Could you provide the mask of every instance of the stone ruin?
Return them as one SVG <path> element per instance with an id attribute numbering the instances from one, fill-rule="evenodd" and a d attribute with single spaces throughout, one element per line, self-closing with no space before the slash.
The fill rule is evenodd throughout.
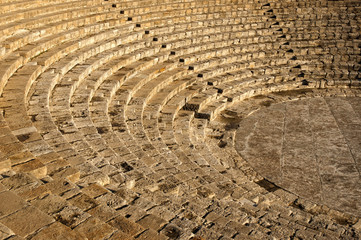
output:
<path id="1" fill-rule="evenodd" d="M 361 0 L 286 0 L 282 1 L 246 0 L 0 0 L 0 239 L 9 240 L 34 239 L 147 239 L 216 240 L 261 239 L 359 239 L 361 235 L 361 48 Z"/>

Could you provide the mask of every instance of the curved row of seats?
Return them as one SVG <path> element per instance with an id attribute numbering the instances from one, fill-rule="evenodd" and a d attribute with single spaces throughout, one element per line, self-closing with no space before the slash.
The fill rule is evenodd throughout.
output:
<path id="1" fill-rule="evenodd" d="M 271 193 L 258 184 L 262 179 L 232 149 L 224 151 L 217 144 L 207 145 L 204 140 L 209 120 L 214 119 L 221 110 L 252 95 L 299 87 L 359 87 L 360 49 L 357 32 L 360 2 L 333 3 L 341 9 L 333 7 L 337 20 L 329 19 L 329 25 L 334 24 L 335 34 L 323 34 L 325 26 L 321 24 L 325 17 L 315 12 L 311 22 L 306 12 L 320 4 L 326 15 L 331 7 L 331 3 L 304 3 L 293 1 L 281 3 L 230 1 L 201 1 L 169 0 L 161 4 L 157 1 L 38 1 L 0 2 L 1 17 L 0 62 L 1 124 L 2 122 L 0 197 L 2 201 L 13 199 L 15 203 L 5 204 L 0 214 L 0 226 L 4 233 L 4 238 L 15 237 L 42 239 L 57 235 L 69 238 L 92 239 L 190 239 L 197 236 L 207 239 L 282 238 L 289 237 L 336 238 L 357 236 L 358 218 L 331 209 L 328 215 L 316 205 L 302 202 L 310 211 L 295 207 L 294 202 L 302 200 L 280 189 Z M 354 32 L 346 39 L 341 31 Z M 40 219 L 35 225 L 28 222 L 33 219 Z M 350 29 L 337 28 L 347 23 Z M 348 65 L 339 61 L 340 57 L 347 60 Z M 344 4 L 352 6 L 348 9 L 342 9 Z"/>

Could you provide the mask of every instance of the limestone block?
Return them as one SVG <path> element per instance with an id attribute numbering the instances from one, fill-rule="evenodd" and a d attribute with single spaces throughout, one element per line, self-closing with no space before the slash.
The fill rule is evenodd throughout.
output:
<path id="1" fill-rule="evenodd" d="M 103 223 L 98 219 L 93 217 L 90 217 L 84 222 L 77 226 L 74 230 L 82 234 L 90 240 L 103 239 L 107 239 L 111 234 L 117 230 L 117 229 L 110 226 L 109 224 Z"/>
<path id="2" fill-rule="evenodd" d="M 81 193 L 81 189 L 77 186 L 73 187 L 75 188 L 70 189 L 70 190 L 65 192 L 61 194 L 62 197 L 68 200 L 80 194 Z"/>
<path id="3" fill-rule="evenodd" d="M 49 239 L 60 240 L 64 240 L 62 239 L 69 240 L 81 240 L 86 238 L 84 235 L 79 232 L 75 231 L 59 222 L 55 222 L 48 227 L 42 230 L 35 235 L 32 239 L 37 240 Z"/>
<path id="4" fill-rule="evenodd" d="M 120 231 L 115 232 L 109 239 L 110 240 L 116 240 L 120 239 L 125 240 L 133 240 L 134 238 L 130 236 L 130 235 L 123 232 L 119 230 Z"/>
<path id="5" fill-rule="evenodd" d="M 83 211 L 76 207 L 71 206 L 67 206 L 59 212 L 54 215 L 54 218 L 61 223 L 71 228 L 74 228 L 84 221 L 90 217 L 90 214 L 87 213 Z"/>
<path id="6" fill-rule="evenodd" d="M 156 231 L 151 229 L 149 229 L 147 230 L 140 235 L 141 236 L 137 237 L 137 239 L 148 240 L 165 240 L 169 238 L 162 234 L 160 234 Z"/>
<path id="7" fill-rule="evenodd" d="M 112 220 L 107 223 L 114 227 L 129 235 L 133 236 L 140 233 L 142 230 L 143 232 L 143 227 L 138 224 L 128 220 L 128 219 L 122 216 L 117 216 Z"/>
<path id="8" fill-rule="evenodd" d="M 97 206 L 96 207 L 89 210 L 88 213 L 97 218 L 101 220 L 102 221 L 106 222 L 120 214 L 116 211 L 116 210 L 105 205 L 102 204 Z"/>
<path id="9" fill-rule="evenodd" d="M 47 166 L 49 176 L 50 175 L 54 175 L 54 173 L 58 172 L 65 168 L 69 166 L 69 163 L 63 159 L 59 157 L 54 159 L 50 162 L 46 163 L 42 163 Z M 40 160 L 39 158 L 36 159 Z M 44 160 L 43 158 L 42 160 Z"/>
<path id="10" fill-rule="evenodd" d="M 33 159 L 34 157 L 35 156 L 28 151 L 24 151 L 26 152 L 20 152 L 15 154 L 10 157 L 11 163 L 12 165 L 16 165 L 24 163 L 29 161 Z"/>
<path id="11" fill-rule="evenodd" d="M 80 172 L 76 169 L 72 167 L 67 167 L 63 169 L 61 169 L 61 170 L 54 173 L 53 173 L 52 177 L 56 179 L 61 179 L 65 178 L 70 181 L 74 183 L 78 182 L 78 181 L 80 178 Z"/>
<path id="12" fill-rule="evenodd" d="M 14 190 L 21 189 L 25 187 L 30 188 L 28 187 L 33 187 L 37 186 L 41 184 L 40 180 L 39 180 L 33 176 L 27 173 L 18 173 L 16 174 L 15 174 L 10 177 L 6 178 L 2 180 L 2 184 L 10 190 Z"/>
<path id="13" fill-rule="evenodd" d="M 0 222 L 9 228 L 17 235 L 21 237 L 26 237 L 31 234 L 32 234 L 39 229 L 55 221 L 53 218 L 43 213 L 37 209 L 31 206 L 29 206 L 18 211 L 1 219 L 0 218 Z"/>
<path id="14" fill-rule="evenodd" d="M 103 187 L 98 184 L 94 183 L 96 184 L 92 184 L 82 189 L 82 192 L 88 195 L 89 197 L 94 198 L 98 197 L 105 194 L 109 192 L 106 188 Z"/>
<path id="15" fill-rule="evenodd" d="M 40 162 L 39 160 L 35 159 L 32 160 L 15 166 L 13 166 L 14 171 L 21 172 L 30 173 L 39 179 L 45 177 L 47 173 L 47 167 Z"/>
<path id="16" fill-rule="evenodd" d="M 11 160 L 7 158 L 0 158 L 0 173 L 2 173 L 10 170 L 11 168 Z"/>
<path id="17" fill-rule="evenodd" d="M 13 231 L 4 225 L 0 223 L 0 239 L 7 239 L 11 236 L 14 235 Z"/>
<path id="18" fill-rule="evenodd" d="M 109 193 L 102 195 L 95 199 L 99 202 L 105 205 L 115 209 L 119 208 L 125 205 L 126 203 L 125 199 L 124 199 L 120 196 L 116 195 L 112 193 Z"/>
<path id="19" fill-rule="evenodd" d="M 72 189 L 76 186 L 69 181 L 65 179 L 55 179 L 55 180 L 51 182 L 46 185 L 47 187 L 52 193 L 57 194 L 59 195 Z"/>
<path id="20" fill-rule="evenodd" d="M 31 202 L 33 206 L 37 207 L 39 209 L 43 212 L 48 214 L 51 215 L 60 211 L 64 208 L 69 205 L 64 199 L 60 197 L 53 194 L 50 194 L 45 197 L 41 199 L 37 199 Z"/>
<path id="21" fill-rule="evenodd" d="M 164 219 L 160 218 L 155 215 L 151 214 L 147 215 L 138 221 L 136 222 L 145 228 L 150 228 L 156 231 L 160 229 L 162 226 L 166 224 L 166 222 Z"/>
<path id="22" fill-rule="evenodd" d="M 24 150 L 24 146 L 20 143 L 10 143 L 12 144 L 0 145 L 0 151 L 4 154 L 4 158 L 6 158 L 10 156 L 23 151 Z"/>
<path id="23" fill-rule="evenodd" d="M 1 201 L 0 210 L 0 214 L 1 216 L 5 216 L 10 214 L 18 210 L 27 206 L 28 204 L 21 198 L 17 195 L 10 191 L 2 191 L 4 192 L 0 192 L 0 203 Z"/>
<path id="24" fill-rule="evenodd" d="M 92 208 L 93 208 L 98 205 L 98 201 L 91 198 L 85 194 L 81 193 L 76 196 L 68 200 L 71 204 L 83 210 L 84 211 L 86 211 Z"/>
<path id="25" fill-rule="evenodd" d="M 84 177 L 79 180 L 79 184 L 86 183 L 86 185 L 93 183 L 96 183 L 102 186 L 106 185 L 110 183 L 110 179 L 109 176 L 106 175 L 101 172 L 96 172 L 94 173 Z"/>

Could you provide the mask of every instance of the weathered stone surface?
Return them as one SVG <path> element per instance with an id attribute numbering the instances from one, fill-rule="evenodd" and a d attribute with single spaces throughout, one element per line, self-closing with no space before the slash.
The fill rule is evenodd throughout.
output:
<path id="1" fill-rule="evenodd" d="M 98 184 L 92 184 L 82 189 L 82 193 L 83 192 L 89 196 L 89 197 L 93 198 L 100 197 L 98 196 L 103 195 L 109 192 L 108 190 Z"/>
<path id="2" fill-rule="evenodd" d="M 6 216 L 17 211 L 22 208 L 23 208 L 28 205 L 27 204 L 22 198 L 10 191 L 3 191 L 5 192 L 0 192 L 0 203 L 1 201 L 0 208 L 0 216 Z"/>
<path id="3" fill-rule="evenodd" d="M 78 232 L 73 231 L 72 229 L 58 222 L 55 222 L 48 227 L 42 230 L 33 237 L 31 238 L 35 240 L 50 239 L 54 239 L 59 240 L 63 239 L 70 240 L 74 239 L 76 240 L 85 239 L 85 236 Z"/>
<path id="4" fill-rule="evenodd" d="M 83 235 L 90 240 L 91 239 L 105 239 L 109 237 L 112 233 L 116 231 L 116 229 L 107 224 L 103 223 L 98 219 L 93 217 L 89 217 L 86 221 L 82 223 L 73 230 L 75 230 Z"/>
<path id="5" fill-rule="evenodd" d="M 12 230 L 15 234 L 25 238 L 27 236 L 33 233 L 39 229 L 50 224 L 55 221 L 53 218 L 45 214 L 33 207 L 29 206 L 18 211 L 12 214 L 0 219 L 0 222 Z"/>
<path id="6" fill-rule="evenodd" d="M 110 220 L 116 216 L 120 214 L 118 212 L 112 208 L 105 205 L 99 205 L 89 210 L 88 213 L 105 222 L 109 221 Z"/>
<path id="7" fill-rule="evenodd" d="M 359 239 L 361 136 L 361 78 L 360 1 L 249 1 L 223 0 L 110 1 L 96 0 L 17 1 L 1 0 L 0 8 L 0 201 L 0 239 L 195 239 Z"/>
<path id="8" fill-rule="evenodd" d="M 90 217 L 90 215 L 89 214 L 82 211 L 78 208 L 72 206 L 68 206 L 64 208 L 59 212 L 54 215 L 55 220 L 56 220 L 65 225 L 71 228 L 75 228 L 77 226 L 81 223 L 85 221 L 86 219 Z"/>
<path id="9" fill-rule="evenodd" d="M 150 214 L 141 219 L 137 222 L 139 224 L 145 228 L 150 228 L 156 231 L 160 229 L 164 224 L 165 226 L 166 221 L 154 215 Z"/>
<path id="10" fill-rule="evenodd" d="M 6 239 L 13 235 L 14 235 L 13 231 L 4 225 L 0 223 L 0 239 Z"/>
<path id="11" fill-rule="evenodd" d="M 74 197 L 68 200 L 71 204 L 83 210 L 84 211 L 86 211 L 97 206 L 98 202 L 95 200 L 86 195 L 81 193 L 82 194 L 77 195 Z"/>
<path id="12" fill-rule="evenodd" d="M 31 204 L 47 214 L 52 215 L 59 212 L 69 204 L 62 198 L 58 196 L 51 194 L 50 194 L 45 197 L 44 198 L 35 200 L 31 202 Z"/>
<path id="13" fill-rule="evenodd" d="M 138 239 L 149 240 L 147 239 L 152 240 L 162 240 L 169 239 L 165 236 L 160 234 L 156 231 L 151 229 L 144 231 L 139 237 L 136 238 Z"/>
<path id="14" fill-rule="evenodd" d="M 51 193 L 49 189 L 44 185 L 40 185 L 40 186 L 35 187 L 21 192 L 17 194 L 25 200 L 28 201 L 38 198 L 42 198 Z"/>
<path id="15" fill-rule="evenodd" d="M 122 216 L 117 216 L 112 220 L 108 222 L 108 224 L 114 227 L 131 236 L 135 236 L 135 235 L 140 233 L 143 229 L 139 224 L 133 222 Z"/>
<path id="16" fill-rule="evenodd" d="M 353 102 L 348 102 L 346 98 L 313 98 L 309 99 L 276 104 L 264 109 L 261 109 L 240 123 L 240 130 L 237 136 L 237 148 L 241 155 L 265 177 L 277 185 L 285 188 L 301 196 L 337 209 L 359 216 L 359 208 L 357 199 L 361 198 L 359 187 L 359 175 L 357 159 L 357 150 L 350 147 L 350 141 L 356 144 L 359 140 L 355 136 L 352 141 L 347 138 L 351 132 L 358 132 L 361 125 L 361 118 L 354 113 L 352 105 L 361 103 L 352 98 Z M 341 125 L 341 122 L 351 122 L 347 125 Z M 246 132 L 246 128 L 251 129 Z"/>
<path id="17" fill-rule="evenodd" d="M 2 184 L 10 190 L 17 190 L 22 188 L 25 186 L 30 186 L 34 187 L 40 185 L 40 183 L 38 179 L 37 179 L 33 176 L 27 173 L 18 173 L 2 180 Z"/>
<path id="18" fill-rule="evenodd" d="M 116 240 L 120 239 L 129 240 L 135 239 L 134 238 L 127 234 L 121 231 L 118 231 L 114 233 L 109 239 L 110 240 Z"/>
<path id="19" fill-rule="evenodd" d="M 39 160 L 35 159 L 30 161 L 19 165 L 13 166 L 13 169 L 18 172 L 25 172 L 30 173 L 39 179 L 46 176 L 47 172 L 47 167 L 40 162 Z"/>
<path id="20" fill-rule="evenodd" d="M 4 159 L 0 158 L 0 173 L 8 171 L 11 169 L 11 164 L 12 164 L 10 159 Z"/>

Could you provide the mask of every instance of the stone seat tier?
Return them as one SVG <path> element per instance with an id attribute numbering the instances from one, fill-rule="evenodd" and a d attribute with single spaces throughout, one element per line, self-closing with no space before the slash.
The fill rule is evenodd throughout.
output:
<path id="1" fill-rule="evenodd" d="M 193 129 L 195 128 L 200 130 L 194 131 L 199 134 L 197 135 L 202 135 L 196 139 L 198 140 L 194 142 L 192 142 L 192 147 L 194 143 L 194 148 L 197 149 L 197 153 L 198 152 L 203 148 L 196 147 L 201 143 L 200 139 L 203 139 L 204 136 L 202 136 L 204 133 L 204 129 L 203 131 L 200 122 L 206 123 L 206 120 L 198 119 L 194 119 L 194 126 L 193 128 L 188 125 L 187 123 L 183 124 L 182 132 L 188 132 L 187 129 Z M 220 159 L 224 159 L 224 155 L 220 154 L 219 153 Z M 219 149 L 218 145 L 217 145 L 212 149 Z M 182 113 L 180 113 L 180 117 L 183 116 L 181 117 L 186 116 Z M 236 153 L 234 155 L 236 157 L 239 155 Z M 190 145 L 184 144 L 184 146 L 188 146 Z M 185 140 L 188 137 L 184 137 Z M 333 235 L 332 234 L 331 231 L 329 234 Z M 178 129 L 180 128 L 176 128 L 174 129 Z M 217 153 L 216 155 L 213 156 L 217 156 Z M 237 176 L 239 175 L 237 174 L 236 174 Z"/>
<path id="2" fill-rule="evenodd" d="M 269 190 L 263 185 L 266 180 L 257 174 L 238 154 L 232 145 L 232 126 L 215 122 L 225 109 L 231 109 L 253 95 L 266 94 L 292 88 L 338 88 L 340 92 L 359 87 L 360 47 L 357 37 L 360 1 L 328 2 L 254 2 L 222 0 L 207 1 L 167 0 L 159 4 L 157 0 L 105 1 L 43 1 L 33 5 L 28 1 L 11 2 L 2 0 L 0 4 L 2 31 L 0 54 L 2 69 L 0 75 L 1 136 L 0 151 L 0 192 L 2 200 L 11 195 L 21 207 L 0 217 L 0 227 L 7 232 L 6 237 L 45 238 L 55 232 L 71 238 L 75 234 L 81 238 L 132 239 L 163 239 L 172 238 L 189 239 L 195 235 L 209 239 L 282 238 L 291 236 L 306 238 L 338 238 L 356 236 L 357 219 L 336 211 L 314 205 L 280 189 Z M 25 217 L 39 215 L 37 226 L 19 222 L 18 214 Z M 208 134 L 223 134 L 223 137 L 210 138 Z M 224 134 L 222 128 L 230 128 L 231 132 Z M 340 225 L 344 218 L 347 225 Z M 10 203 L 5 209 L 13 209 Z M 17 229 L 23 223 L 25 228 Z"/>
<path id="3" fill-rule="evenodd" d="M 189 127 L 190 126 L 186 125 L 180 129 L 182 129 L 182 132 L 188 132 L 188 130 L 185 130 L 189 128 Z M 183 140 L 178 143 L 181 143 L 182 146 L 188 146 L 186 147 L 190 146 L 184 142 L 184 139 L 181 139 Z M 181 114 L 182 116 L 186 116 L 182 113 Z M 239 175 L 237 175 L 238 177 L 239 179 Z M 164 119 L 162 122 L 163 124 Z M 200 149 L 196 150 L 199 151 L 199 150 Z M 176 128 L 179 129 L 181 128 Z M 188 116 L 190 116 L 189 114 Z M 171 117 L 170 119 L 172 119 Z M 172 139 L 171 137 L 170 139 Z"/>
<path id="4" fill-rule="evenodd" d="M 40 31 L 34 31 L 37 30 L 33 28 L 31 32 L 27 31 L 23 31 L 16 36 L 15 36 L 10 39 L 8 39 L 8 44 L 1 48 L 2 54 L 3 52 L 2 56 L 6 54 L 9 54 L 9 47 L 11 49 L 20 47 L 29 42 L 39 38 L 40 36 L 44 36 L 47 32 L 56 33 L 54 32 L 61 30 L 59 29 L 64 29 L 64 27 L 58 27 L 62 25 L 57 24 L 59 25 L 51 27 L 53 28 L 49 28 L 45 31 L 39 27 Z M 115 19 L 120 15 L 114 11 L 112 12 L 103 14 L 104 17 L 108 17 Z M 64 23 L 60 23 L 67 28 L 70 26 L 74 25 L 75 21 L 73 21 L 69 25 L 69 21 Z M 74 19 L 79 23 L 77 24 L 81 23 L 81 17 L 79 18 L 80 17 Z M 95 15 L 91 15 L 86 18 L 90 19 L 89 18 L 94 20 L 94 16 Z M 82 12 L 76 11 L 74 11 L 78 13 L 77 14 L 76 16 L 81 16 Z M 20 24 L 12 24 L 18 28 L 21 27 Z M 31 28 L 31 26 L 23 26 L 23 28 Z M 57 19 L 52 16 L 54 15 L 50 15 L 53 17 L 50 21 Z M 101 20 L 99 15 L 95 19 L 100 20 Z M 44 21 L 49 25 L 49 20 Z M 62 17 L 66 17 L 69 18 L 68 14 Z M 4 36 L 8 35 L 4 31 Z M 36 21 L 37 24 L 40 21 Z M 95 10 L 92 11 L 96 11 L 96 8 Z M 42 17 L 37 17 L 40 18 Z"/>
<path id="5" fill-rule="evenodd" d="M 18 79 L 17 82 L 14 82 L 17 86 L 16 90 L 17 88 L 18 90 L 21 85 L 18 84 L 23 84 L 25 94 L 27 92 L 29 88 L 28 85 L 35 79 L 31 79 L 30 77 L 29 81 L 23 81 L 21 77 L 19 77 L 23 75 L 19 72 L 17 74 Z M 41 70 L 41 67 L 37 65 L 29 65 L 25 68 L 21 68 L 22 72 L 28 72 L 34 70 L 33 76 L 38 75 Z M 13 95 L 9 95 L 10 99 L 9 97 L 10 103 L 7 99 L 7 94 L 3 95 L 5 96 L 4 101 L 8 103 L 5 104 L 8 104 L 13 102 L 14 101 L 10 100 Z M 17 109 L 14 114 L 18 114 L 18 111 L 17 105 L 12 105 L 9 110 L 14 107 Z M 8 85 L 7 83 L 7 88 L 10 88 L 10 90 L 13 83 L 11 82 Z M 12 127 L 14 130 L 18 128 L 18 126 L 14 125 Z M 8 111 L 9 114 L 12 111 Z M 21 104 L 21 102 L 17 102 L 20 104 Z"/>
<path id="6" fill-rule="evenodd" d="M 63 12 L 59 11 L 53 13 L 37 16 L 34 19 L 28 18 L 23 19 L 19 22 L 15 22 L 1 27 L 1 32 L 6 36 L 10 36 L 2 44 L 2 46 L 12 50 L 38 39 L 45 35 L 48 35 L 64 29 L 66 27 L 74 27 L 84 25 L 85 20 L 97 19 L 98 21 L 102 18 L 109 19 L 109 17 L 115 19 L 117 15 L 115 11 L 108 13 L 108 6 L 99 5 L 99 7 L 93 7 L 81 5 L 80 4 L 78 9 L 75 3 L 73 10 L 77 11 L 73 13 L 66 9 Z M 94 15 L 100 10 L 104 11 L 104 13 L 98 16 Z M 12 36 L 18 29 L 22 30 L 19 34 Z M 100 0 L 96 0 L 97 2 L 101 2 Z"/>
<path id="7" fill-rule="evenodd" d="M 80 2 L 74 1 L 67 2 L 61 1 L 39 1 L 35 8 L 34 7 L 34 2 L 32 8 L 28 8 L 22 9 L 16 6 L 14 6 L 15 11 L 14 12 L 10 11 L 6 11 L 6 13 L 2 14 L 1 19 L 1 25 L 6 25 L 12 22 L 18 21 L 27 18 L 35 18 L 33 17 L 52 13 L 59 13 L 59 9 L 65 10 L 67 9 L 72 10 L 76 10 L 76 6 L 77 8 L 84 6 L 84 4 L 81 5 Z"/>
<path id="8" fill-rule="evenodd" d="M 64 41 L 64 34 L 58 34 L 60 35 L 58 39 L 53 39 L 53 37 L 49 38 L 53 41 L 45 41 L 44 43 L 49 44 L 44 46 L 41 42 L 33 45 L 29 45 L 29 47 L 25 47 L 24 50 L 22 50 L 20 54 L 21 56 L 25 56 L 25 58 L 19 57 L 16 55 L 10 55 L 9 59 L 3 60 L 5 66 L 9 66 L 10 67 L 5 67 L 3 71 L 2 84 L 5 84 L 6 80 L 13 72 L 20 67 L 22 63 L 24 63 L 28 62 L 30 58 L 48 49 L 55 44 L 59 44 L 59 40 L 60 42 Z M 63 29 L 61 28 L 52 28 L 48 31 L 53 33 L 54 29 Z M 16 41 L 12 40 L 12 44 L 16 43 Z M 71 34 L 78 33 L 76 32 L 72 33 L 70 32 Z M 70 35 L 66 35 L 65 36 L 66 37 Z M 94 28 L 90 28 L 91 30 Z M 96 19 L 99 19 L 99 15 L 98 18 Z M 81 33 L 84 34 L 84 32 Z M 115 23 L 117 22 L 116 20 Z"/>
<path id="9" fill-rule="evenodd" d="M 77 22 L 81 22 L 81 20 L 85 18 L 90 19 L 95 17 L 94 12 L 105 11 L 102 15 L 98 14 L 96 19 L 99 21 L 101 16 L 105 17 L 107 19 L 122 19 L 126 20 L 131 21 L 129 17 L 127 18 L 115 10 L 111 6 L 102 4 L 98 7 L 102 9 L 92 7 L 88 7 L 84 9 L 84 7 L 79 9 L 73 8 L 74 12 L 74 16 L 70 15 L 69 17 L 69 11 L 64 11 L 64 14 L 58 13 L 60 18 L 54 18 L 54 14 L 48 14 L 44 16 L 37 16 L 36 21 L 32 21 L 27 19 L 25 20 L 30 22 L 27 24 L 24 20 L 20 23 L 22 24 L 16 23 L 11 24 L 17 29 L 10 28 L 5 28 L 10 26 L 7 24 L 3 30 L 4 36 L 9 35 L 13 33 L 18 29 L 31 29 L 31 31 L 24 31 L 13 37 L 5 42 L 4 47 L 12 49 L 15 47 L 22 46 L 21 44 L 31 42 L 35 38 L 39 38 L 39 35 L 44 35 L 44 27 L 54 24 L 59 32 L 59 24 L 70 26 Z M 144 14 L 139 13 L 138 18 L 139 25 L 143 21 L 147 21 L 147 25 L 151 25 L 151 21 L 158 19 L 157 15 L 152 12 L 146 11 L 143 7 Z M 167 21 L 175 19 L 175 22 L 177 22 L 177 18 L 180 19 L 180 16 L 184 16 L 186 14 L 183 9 L 178 12 L 174 12 L 167 18 L 162 21 Z M 53 25 L 53 29 L 48 29 L 48 32 L 54 33 L 55 28 Z M 202 14 L 198 14 L 193 16 L 202 16 Z M 62 22 L 58 20 L 67 19 Z M 47 19 L 46 16 L 47 16 L 52 19 Z M 67 20 L 70 18 L 72 21 Z M 91 3 L 87 4 L 91 6 Z M 72 6 L 76 8 L 76 5 Z M 94 1 L 99 2 L 99 0 Z"/>

